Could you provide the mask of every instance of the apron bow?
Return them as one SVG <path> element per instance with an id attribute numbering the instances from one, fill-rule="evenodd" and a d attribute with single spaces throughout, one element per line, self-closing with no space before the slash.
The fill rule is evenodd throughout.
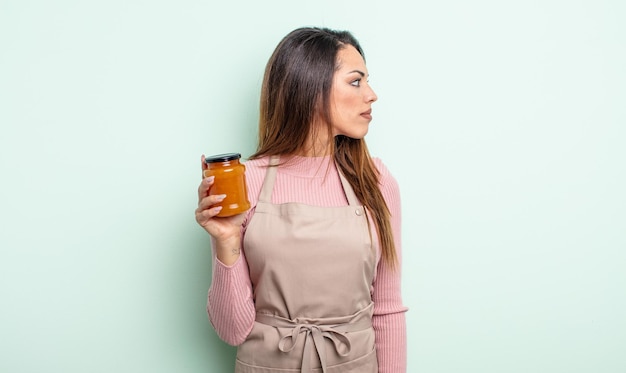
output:
<path id="1" fill-rule="evenodd" d="M 290 328 L 290 332 L 279 339 L 278 348 L 283 353 L 290 353 L 302 338 L 304 338 L 304 347 L 301 368 L 301 373 L 309 373 L 313 371 L 312 360 L 314 361 L 313 348 L 319 358 L 323 373 L 327 373 L 327 358 L 324 339 L 328 339 L 333 342 L 334 348 L 338 355 L 345 357 L 350 353 L 352 346 L 346 333 L 362 331 L 371 328 L 371 310 L 373 303 L 354 314 L 344 317 L 321 319 L 299 319 L 291 320 L 279 316 L 257 313 L 256 318 L 257 322 L 279 328 Z"/>
<path id="2" fill-rule="evenodd" d="M 293 329 L 291 334 L 284 336 L 279 342 L 278 349 L 283 352 L 290 352 L 295 346 L 303 334 L 304 336 L 304 352 L 301 372 L 311 372 L 311 359 L 306 357 L 311 355 L 312 348 L 314 347 L 320 360 L 323 373 L 326 373 L 326 352 L 324 346 L 324 337 L 332 341 L 339 356 L 347 356 L 351 349 L 351 343 L 344 333 L 325 325 L 305 324 L 297 324 Z"/>

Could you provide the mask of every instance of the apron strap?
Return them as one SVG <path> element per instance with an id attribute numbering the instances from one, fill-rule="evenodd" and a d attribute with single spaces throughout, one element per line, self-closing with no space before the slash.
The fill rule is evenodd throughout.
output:
<path id="1" fill-rule="evenodd" d="M 360 204 L 351 186 L 339 168 L 337 166 L 337 169 L 343 189 L 347 199 L 349 205 L 352 206 L 359 206 Z"/>
<path id="2" fill-rule="evenodd" d="M 279 155 L 273 155 L 269 157 L 269 161 L 266 173 L 262 187 L 259 197 L 259 202 L 271 203 L 271 197 L 275 181 L 279 160 Z"/>

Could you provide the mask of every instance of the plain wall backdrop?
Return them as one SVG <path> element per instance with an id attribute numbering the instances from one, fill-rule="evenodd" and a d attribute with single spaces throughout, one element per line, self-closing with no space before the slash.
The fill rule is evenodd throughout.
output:
<path id="1" fill-rule="evenodd" d="M 236 151 L 248 157 L 255 148 L 259 91 L 265 62 L 280 39 L 297 26 L 321 26 L 351 30 L 364 46 L 372 85 L 379 96 L 367 140 L 372 154 L 383 159 L 400 183 L 403 201 L 403 292 L 408 311 L 409 373 L 536 373 L 622 373 L 626 371 L 626 115 L 626 3 L 620 0 L 464 1 L 282 1 L 0 0 L 0 371 L 14 373 L 153 372 L 232 372 L 235 349 L 218 340 L 205 315 L 206 294 L 211 280 L 209 236 L 195 224 L 196 191 L 200 178 L 200 155 Z"/>

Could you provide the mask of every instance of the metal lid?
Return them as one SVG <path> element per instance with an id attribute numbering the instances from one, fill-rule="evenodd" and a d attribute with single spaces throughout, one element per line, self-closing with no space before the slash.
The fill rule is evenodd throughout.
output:
<path id="1" fill-rule="evenodd" d="M 226 162 L 242 158 L 240 153 L 223 153 L 225 154 L 213 155 L 205 158 L 205 163 Z"/>

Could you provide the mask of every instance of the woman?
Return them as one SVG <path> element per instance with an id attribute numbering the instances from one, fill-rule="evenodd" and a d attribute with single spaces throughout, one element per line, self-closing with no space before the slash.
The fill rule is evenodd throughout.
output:
<path id="1" fill-rule="evenodd" d="M 367 80 L 368 74 L 360 45 L 349 32 L 317 28 L 300 28 L 291 32 L 280 42 L 267 64 L 261 95 L 258 150 L 245 164 L 251 210 L 228 219 L 216 217 L 224 196 L 211 194 L 212 178 L 205 178 L 198 189 L 199 199 L 195 220 L 212 236 L 213 257 L 213 277 L 207 304 L 209 318 L 219 336 L 229 344 L 238 346 L 235 372 L 246 373 L 271 372 L 322 372 L 397 373 L 406 371 L 406 326 L 400 292 L 400 199 L 398 184 L 380 160 L 370 157 L 364 140 L 371 118 L 371 105 L 378 99 Z"/>

